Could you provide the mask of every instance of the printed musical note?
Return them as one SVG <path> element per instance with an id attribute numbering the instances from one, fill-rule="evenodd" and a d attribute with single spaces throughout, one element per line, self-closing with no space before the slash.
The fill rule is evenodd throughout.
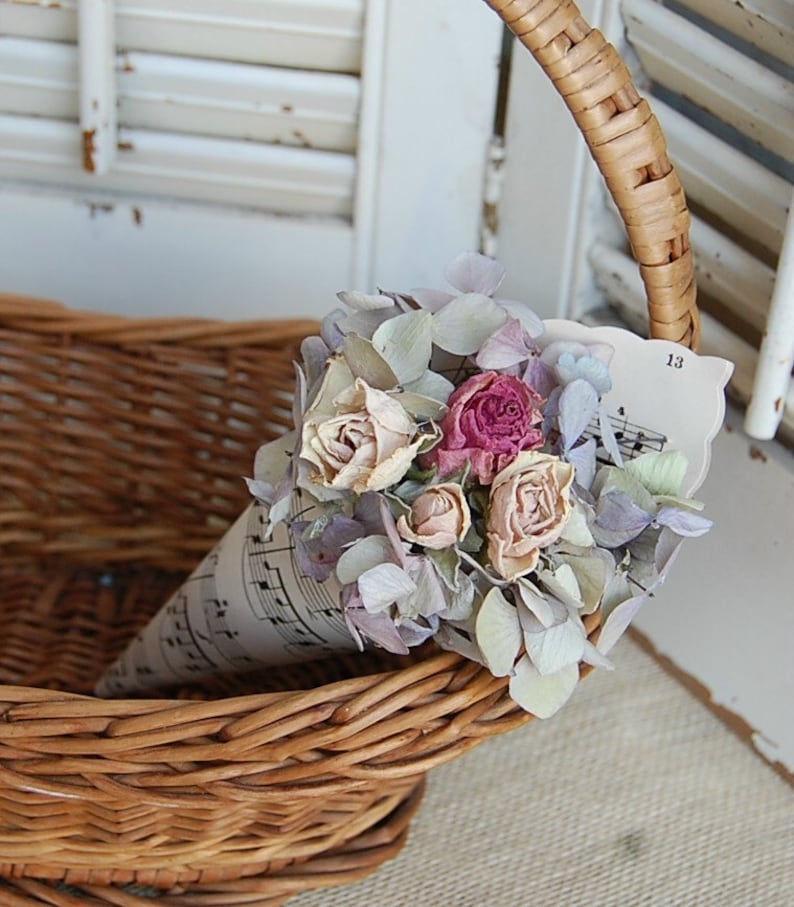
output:
<path id="1" fill-rule="evenodd" d="M 667 437 L 663 434 L 630 421 L 624 406 L 619 406 L 614 415 L 609 415 L 609 421 L 612 427 L 621 454 L 626 461 L 650 451 L 662 452 L 667 442 Z M 582 440 L 595 439 L 598 445 L 596 455 L 598 461 L 606 464 L 611 463 L 611 459 L 602 442 L 602 432 L 596 415 L 582 435 Z"/>

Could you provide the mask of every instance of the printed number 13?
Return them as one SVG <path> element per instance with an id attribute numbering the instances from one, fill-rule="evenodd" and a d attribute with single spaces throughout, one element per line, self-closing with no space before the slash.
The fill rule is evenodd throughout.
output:
<path id="1" fill-rule="evenodd" d="M 683 356 L 670 353 L 668 356 L 666 363 L 667 366 L 673 368 L 678 369 L 682 369 L 684 365 L 684 361 Z"/>

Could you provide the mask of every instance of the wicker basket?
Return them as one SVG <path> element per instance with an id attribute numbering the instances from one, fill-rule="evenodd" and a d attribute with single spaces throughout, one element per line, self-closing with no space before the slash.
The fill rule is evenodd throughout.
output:
<path id="1" fill-rule="evenodd" d="M 427 770 L 531 719 L 507 696 L 507 683 L 457 655 L 428 650 L 411 659 L 371 654 L 206 685 L 200 690 L 171 690 L 168 698 L 103 701 L 88 695 L 97 677 L 241 510 L 247 496 L 239 477 L 248 473 L 255 448 L 287 424 L 296 346 L 315 326 L 310 322 L 217 323 L 192 320 L 136 320 L 66 310 L 56 303 L 1 296 L 0 305 L 0 613 L 0 900 L 4 904 L 143 904 L 147 899 L 129 884 L 167 890 L 163 904 L 277 904 L 298 891 L 357 879 L 399 850 Z M 539 61 L 571 109 L 620 209 L 647 287 L 652 334 L 694 346 L 698 337 L 686 202 L 656 122 L 613 48 L 585 23 L 574 3 L 556 0 L 488 0 Z M 597 614 L 587 629 L 597 633 Z"/>

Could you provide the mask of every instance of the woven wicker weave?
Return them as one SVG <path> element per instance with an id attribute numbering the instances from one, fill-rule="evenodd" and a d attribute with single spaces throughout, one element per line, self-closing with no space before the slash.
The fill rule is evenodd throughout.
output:
<path id="1" fill-rule="evenodd" d="M 100 700 L 88 695 L 97 677 L 241 510 L 247 497 L 240 477 L 249 473 L 255 447 L 287 425 L 298 341 L 316 327 L 310 322 L 217 323 L 194 320 L 136 320 L 67 310 L 54 303 L 0 295 L 0 720 L 0 903 L 5 904 L 140 904 L 143 896 L 119 887 L 133 883 L 171 890 L 162 903 L 188 907 L 216 894 L 214 903 L 275 905 L 298 890 L 355 879 L 398 850 L 427 770 L 531 719 L 507 697 L 507 683 L 459 656 L 428 650 L 405 660 L 375 653 L 175 691 L 160 699 Z M 558 0 L 488 0 L 537 58 L 572 110 L 625 220 L 646 283 L 653 334 L 693 345 L 698 338 L 686 204 L 658 127 L 612 47 L 584 22 L 575 4 Z M 82 886 L 80 897 L 62 886 Z M 587 628 L 597 632 L 598 614 Z"/>

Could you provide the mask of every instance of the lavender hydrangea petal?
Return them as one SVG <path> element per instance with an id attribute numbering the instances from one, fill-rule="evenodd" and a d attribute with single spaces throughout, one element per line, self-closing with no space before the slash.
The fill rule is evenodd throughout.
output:
<path id="1" fill-rule="evenodd" d="M 570 450 L 588 426 L 598 407 L 598 396 L 594 388 L 586 381 L 582 379 L 577 379 L 565 387 L 560 395 L 558 407 L 558 414 L 559 427 L 565 450 Z"/>
<path id="2" fill-rule="evenodd" d="M 486 340 L 480 349 L 475 361 L 478 367 L 483 370 L 498 370 L 512 367 L 525 361 L 532 355 L 533 349 L 528 345 L 524 329 L 519 320 L 510 316 L 505 324 Z"/>
<path id="3" fill-rule="evenodd" d="M 545 325 L 543 319 L 538 315 L 525 303 L 518 301 L 503 299 L 497 299 L 496 302 L 513 318 L 518 319 L 527 335 L 532 339 L 540 337 L 545 333 Z"/>
<path id="4" fill-rule="evenodd" d="M 350 606 L 345 609 L 345 620 L 355 638 L 364 637 L 392 654 L 405 655 L 409 653 L 409 649 L 401 637 L 390 615 L 386 612 L 372 614 L 362 607 Z"/>
<path id="5" fill-rule="evenodd" d="M 607 548 L 615 548 L 623 545 L 639 536 L 653 521 L 653 516 L 637 506 L 627 494 L 615 491 L 602 495 L 597 502 L 595 523 L 591 526 L 593 535 L 598 544 Z"/>
<path id="6" fill-rule="evenodd" d="M 491 297 L 501 283 L 506 273 L 505 267 L 500 261 L 475 252 L 462 252 L 445 269 L 445 277 L 449 284 L 463 293 L 478 293 Z"/>
<path id="7" fill-rule="evenodd" d="M 656 522 L 660 525 L 667 527 L 679 536 L 690 537 L 700 537 L 709 531 L 713 525 L 712 521 L 692 512 L 673 507 L 662 507 L 656 516 Z"/>
<path id="8" fill-rule="evenodd" d="M 583 443 L 568 450 L 566 455 L 569 462 L 575 466 L 575 481 L 582 489 L 589 490 L 595 477 L 597 464 L 596 457 L 597 444 L 593 437 Z"/>

